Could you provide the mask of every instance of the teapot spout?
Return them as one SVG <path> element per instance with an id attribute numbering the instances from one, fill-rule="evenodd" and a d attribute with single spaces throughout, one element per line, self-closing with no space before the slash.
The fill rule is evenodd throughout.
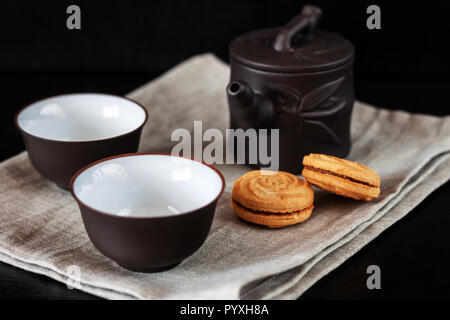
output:
<path id="1" fill-rule="evenodd" d="M 234 121 L 243 129 L 253 128 L 257 129 L 262 128 L 271 128 L 274 118 L 274 107 L 272 102 L 269 98 L 262 94 L 254 92 L 250 85 L 242 81 L 231 81 L 226 88 L 231 115 Z"/>

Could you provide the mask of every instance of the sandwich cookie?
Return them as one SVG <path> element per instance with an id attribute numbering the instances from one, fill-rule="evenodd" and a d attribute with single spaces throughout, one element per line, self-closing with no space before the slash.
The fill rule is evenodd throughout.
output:
<path id="1" fill-rule="evenodd" d="M 323 154 L 311 154 L 303 158 L 303 163 L 304 167 L 302 174 L 310 183 L 324 190 L 346 197 L 352 198 L 358 200 L 370 201 L 374 198 L 378 197 L 380 193 L 380 178 L 375 171 L 361 164 L 343 159 Z"/>
<path id="2" fill-rule="evenodd" d="M 303 180 L 292 174 L 280 171 L 276 172 L 261 170 L 255 170 L 245 174 L 235 181 L 232 190 L 232 206 L 234 210 L 241 219 L 255 224 L 262 225 L 272 228 L 279 228 L 299 223 L 304 221 L 309 218 L 313 209 L 314 194 L 312 188 L 307 181 Z"/>

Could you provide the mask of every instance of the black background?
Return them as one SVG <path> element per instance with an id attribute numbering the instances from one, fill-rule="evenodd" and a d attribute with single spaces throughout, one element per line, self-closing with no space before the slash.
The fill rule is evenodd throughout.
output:
<path id="1" fill-rule="evenodd" d="M 228 60 L 228 44 L 235 36 L 250 30 L 282 25 L 299 12 L 305 2 L 284 0 L 268 1 L 203 1 L 1 1 L 0 38 L 1 138 L 0 161 L 24 150 L 21 138 L 13 124 L 13 116 L 19 108 L 37 99 L 61 93 L 91 91 L 124 94 L 152 79 L 178 63 L 195 54 L 212 52 L 225 61 Z M 355 65 L 355 90 L 357 99 L 386 108 L 438 115 L 448 115 L 450 106 L 450 24 L 449 19 L 450 5 L 449 1 L 429 1 L 422 3 L 402 1 L 308 1 L 323 8 L 324 12 L 320 28 L 337 31 L 353 42 L 356 48 Z M 450 298 L 449 254 L 448 245 L 450 238 L 450 209 L 447 198 L 450 193 L 450 184 L 446 183 L 403 219 L 303 294 L 302 299 Z M 66 287 L 52 280 L 0 263 L 0 298 L 91 298 L 86 294 Z M 366 288 L 366 267 L 371 264 L 378 264 L 382 271 L 382 289 L 371 291 Z M 67 30 L 66 25 L 66 7 L 75 3 L 81 7 L 82 30 Z M 381 7 L 382 30 L 367 30 L 366 25 L 366 9 L 372 3 Z"/>

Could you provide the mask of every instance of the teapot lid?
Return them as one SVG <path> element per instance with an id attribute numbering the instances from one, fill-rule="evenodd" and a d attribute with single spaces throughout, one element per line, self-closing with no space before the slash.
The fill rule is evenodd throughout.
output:
<path id="1" fill-rule="evenodd" d="M 339 34 L 327 32 L 315 29 L 321 17 L 321 9 L 311 5 L 305 5 L 301 14 L 295 17 L 283 27 L 253 31 L 240 36 L 233 40 L 230 45 L 230 57 L 238 62 L 253 68 L 284 73 L 298 73 L 320 71 L 337 67 L 346 63 L 353 58 L 354 50 L 353 45 Z"/>

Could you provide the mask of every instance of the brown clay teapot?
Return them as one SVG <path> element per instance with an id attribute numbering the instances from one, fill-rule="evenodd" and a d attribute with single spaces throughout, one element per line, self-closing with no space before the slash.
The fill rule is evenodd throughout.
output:
<path id="1" fill-rule="evenodd" d="M 230 111 L 230 125 L 232 129 L 245 129 L 254 128 L 279 129 L 279 170 L 300 174 L 302 167 L 301 163 L 304 155 L 312 152 L 328 154 L 343 157 L 347 155 L 350 149 L 350 122 L 354 99 L 352 70 L 354 51 L 353 45 L 338 34 L 323 31 L 316 29 L 322 13 L 320 9 L 314 6 L 308 5 L 303 8 L 302 12 L 283 27 L 249 32 L 234 39 L 229 46 L 231 70 L 230 82 L 226 88 Z M 249 141 L 245 147 L 248 161 Z M 260 167 L 259 161 L 255 166 Z"/>

